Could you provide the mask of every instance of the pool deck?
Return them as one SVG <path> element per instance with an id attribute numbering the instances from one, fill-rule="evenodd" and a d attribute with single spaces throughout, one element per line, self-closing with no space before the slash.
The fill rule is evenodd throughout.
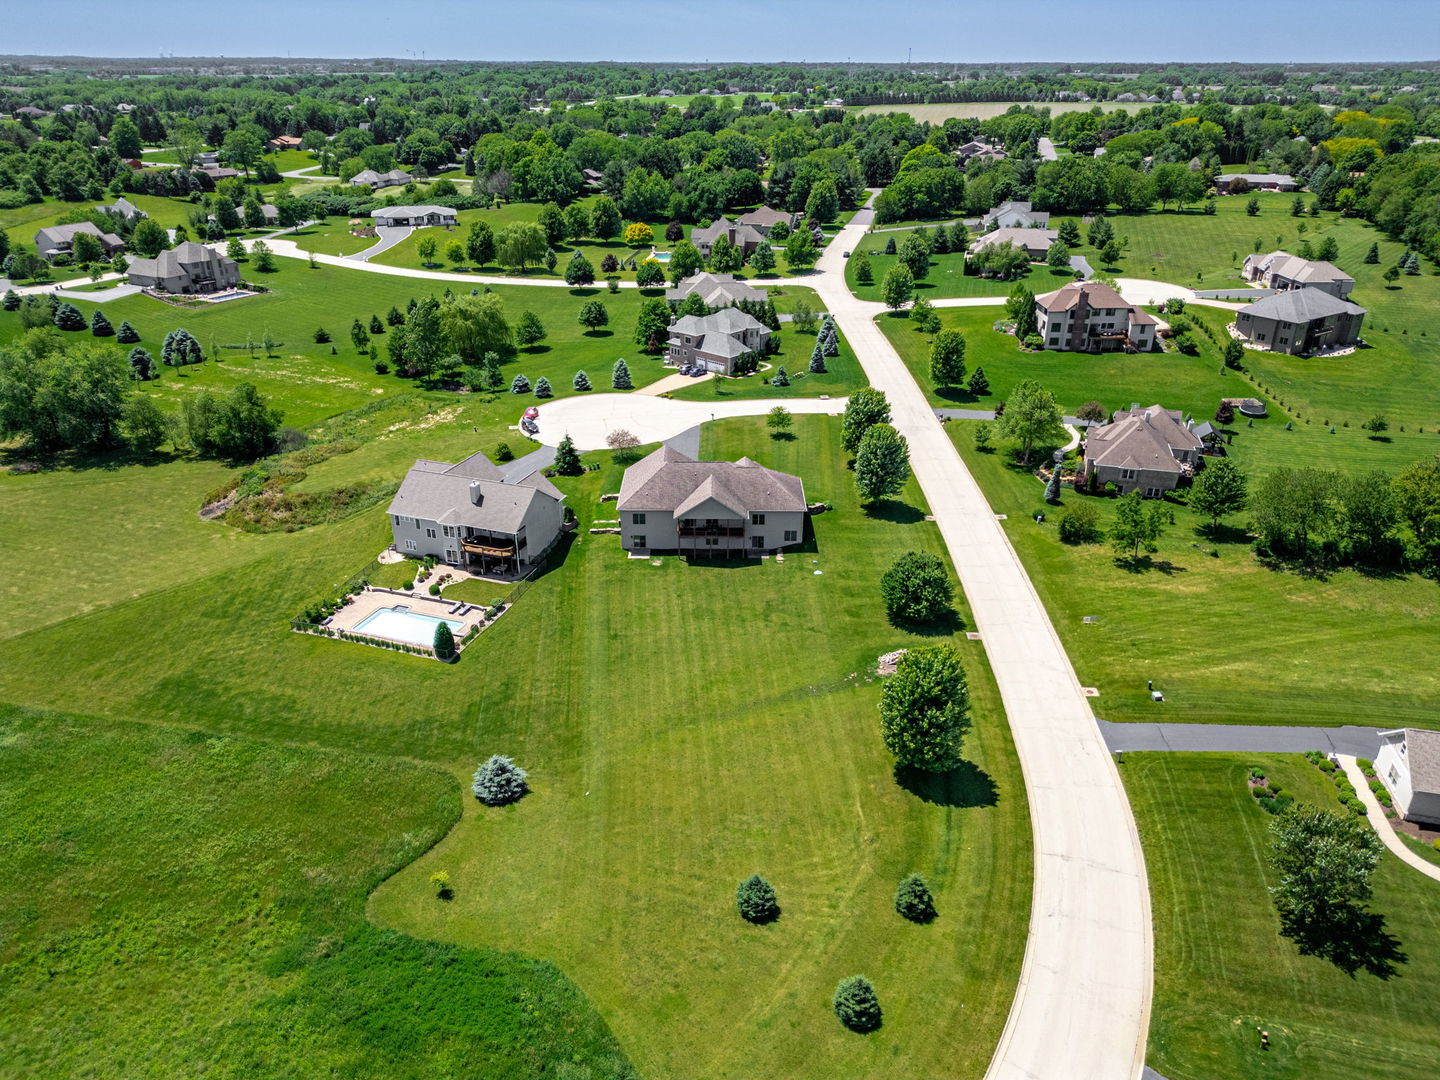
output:
<path id="1" fill-rule="evenodd" d="M 485 608 L 472 605 L 464 615 L 453 614 L 458 601 L 368 587 L 354 601 L 337 612 L 328 624 L 330 629 L 378 637 L 355 629 L 366 618 L 377 611 L 402 605 L 414 613 L 461 622 L 462 626 L 454 635 L 458 642 L 475 626 L 483 621 Z M 381 640 L 396 640 L 388 637 Z"/>

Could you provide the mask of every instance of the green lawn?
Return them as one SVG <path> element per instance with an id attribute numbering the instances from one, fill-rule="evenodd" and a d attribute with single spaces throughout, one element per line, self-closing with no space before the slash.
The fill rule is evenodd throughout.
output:
<path id="1" fill-rule="evenodd" d="M 932 255 L 926 278 L 916 282 L 915 296 L 933 300 L 943 298 L 984 296 L 1007 297 L 1016 283 L 964 274 L 965 256 L 963 252 Z M 898 248 L 913 230 L 867 234 L 859 241 L 856 251 L 863 251 L 870 260 L 874 283 L 864 286 L 856 281 L 854 256 L 846 262 L 846 280 L 853 294 L 862 300 L 883 301 L 881 285 L 887 272 L 897 261 L 897 256 L 884 254 L 888 241 L 893 238 Z M 1053 290 L 1074 278 L 1072 274 L 1057 274 L 1044 266 L 1033 266 L 1023 281 L 1037 295 Z"/>
<path id="2" fill-rule="evenodd" d="M 406 762 L 181 729 L 0 708 L 0 941 L 0 1008 L 6 1016 L 0 1046 L 8 1078 L 125 1074 L 137 1080 L 181 1075 L 415 1078 L 435 1076 L 463 1057 L 476 1078 L 541 1077 L 574 1066 L 607 1076 L 633 1076 L 608 1028 L 576 987 L 550 965 L 511 953 L 442 946 L 377 929 L 363 919 L 364 898 L 375 885 L 440 839 L 459 817 L 459 784 L 440 770 Z"/>
<path id="3" fill-rule="evenodd" d="M 1154 911 L 1156 974 L 1148 1063 L 1171 1080 L 1344 1080 L 1361 1075 L 1376 1080 L 1404 1080 L 1429 1074 L 1440 1057 L 1440 999 L 1425 990 L 1440 979 L 1440 885 L 1383 853 L 1371 909 L 1384 917 L 1384 929 L 1404 956 L 1388 979 L 1361 970 L 1352 977 L 1322 958 L 1300 956 L 1294 944 L 1279 936 L 1279 922 L 1266 888 L 1276 880 L 1267 863 L 1271 817 L 1256 806 L 1245 781 L 1253 764 L 1300 799 L 1337 810 L 1332 783 L 1296 755 L 1126 754 L 1122 769 L 1144 847 Z M 1259 1050 L 1257 1027 L 1270 1032 L 1270 1051 Z"/>
<path id="4" fill-rule="evenodd" d="M 1042 485 L 1026 468 L 1010 465 L 1006 446 L 982 455 L 972 447 L 973 422 L 952 422 L 947 428 L 996 512 L 1008 515 L 1005 528 L 1067 647 L 1082 684 L 1099 688 L 1094 712 L 1107 720 L 1269 724 L 1339 724 L 1440 727 L 1433 703 L 1440 698 L 1440 673 L 1430 659 L 1436 584 L 1414 575 L 1369 575 L 1349 569 L 1317 577 L 1268 569 L 1256 559 L 1240 528 L 1231 528 L 1216 542 L 1201 531 L 1205 521 L 1182 504 L 1173 503 L 1174 525 L 1167 524 L 1157 552 L 1137 570 L 1119 562 L 1107 544 L 1072 546 L 1059 542 L 1055 525 L 1062 510 L 1080 500 L 1098 508 L 1104 524 L 1114 512 L 1114 501 L 1066 492 L 1059 508 L 1044 505 Z M 1412 443 L 1375 444 L 1355 433 L 1332 436 L 1310 429 L 1287 432 L 1273 420 L 1236 428 L 1231 452 L 1238 465 L 1253 477 L 1280 464 L 1321 464 L 1340 469 L 1398 468 L 1440 448 L 1432 436 L 1412 437 Z M 1167 697 L 1163 707 L 1150 703 L 1146 685 L 1151 678 Z M 1044 525 L 1031 520 L 1038 508 L 1047 512 Z"/>
<path id="5" fill-rule="evenodd" d="M 973 770 L 918 795 L 896 784 L 877 732 L 878 687 L 864 674 L 881 652 L 921 639 L 878 618 L 875 580 L 897 550 L 944 550 L 914 488 L 883 520 L 860 514 L 833 418 L 797 417 L 794 441 L 771 440 L 761 419 L 726 421 L 707 434 L 706 454 L 747 455 L 803 475 L 809 497 L 838 507 L 815 520 L 815 542 L 785 559 L 731 567 L 626 560 L 612 537 L 589 536 L 588 522 L 614 513 L 597 495 L 617 489 L 620 471 L 601 453 L 602 471 L 559 481 L 581 521 L 569 554 L 453 667 L 288 632 L 289 618 L 373 558 L 390 538 L 383 508 L 291 534 L 247 535 L 193 515 L 224 469 L 182 461 L 0 476 L 1 496 L 34 526 L 0 533 L 8 566 L 32 566 L 52 548 L 56 510 L 109 524 L 105 557 L 72 560 L 64 575 L 6 592 L 0 656 L 8 702 L 97 716 L 92 725 L 143 721 L 146 731 L 185 730 L 258 746 L 302 744 L 328 756 L 366 754 L 436 766 L 461 783 L 488 752 L 513 753 L 530 770 L 535 793 L 512 810 L 480 815 L 469 801 L 453 833 L 371 899 L 372 919 L 421 937 L 525 952 L 572 977 L 644 1077 L 749 1076 L 759 1059 L 794 1077 L 981 1075 L 1005 1019 L 1023 948 L 1031 867 L 1023 785 L 981 646 L 956 636 L 970 669 L 977 727 L 968 744 Z M 254 979 L 209 967 L 181 980 L 163 977 L 87 964 L 87 1000 L 105 1002 L 154 984 L 155 1019 L 126 1014 L 168 1073 L 200 1071 L 251 1028 L 224 1022 L 248 1003 Z M 575 1055 L 574 1075 L 621 1076 L 598 1062 L 608 1043 L 572 994 L 557 1017 L 547 969 L 516 958 L 521 982 L 484 980 L 486 999 L 453 999 L 490 1036 L 524 1057 L 509 1075 L 568 1075 L 557 1062 Z M 431 1017 L 425 978 L 402 962 L 371 959 L 390 940 L 357 923 L 311 937 L 343 944 L 361 971 L 327 962 L 293 977 L 270 1014 L 274 1028 L 233 1069 L 266 1074 L 268 1048 L 307 1029 L 283 1010 L 339 995 L 351 1003 L 394 999 L 397 1015 Z M 359 449 L 314 466 L 305 484 L 328 486 L 373 476 L 394 480 L 417 455 L 454 461 L 478 442 L 465 415 L 442 420 L 441 394 L 418 398 L 432 412 L 377 424 Z M 314 767 L 262 763 L 263 798 L 239 781 L 221 783 L 176 759 L 222 820 L 230 802 L 265 806 L 273 841 L 238 891 L 286 881 L 273 865 L 297 847 L 284 840 L 290 812 L 320 815 L 297 785 L 321 780 Z M 376 782 L 357 809 L 334 811 L 366 844 L 336 845 L 356 862 L 373 846 L 390 853 L 356 890 L 430 843 L 435 829 L 398 811 L 380 766 L 360 765 Z M 887 1014 L 884 1029 L 866 1038 L 844 1031 L 829 1009 L 834 982 L 858 969 L 875 979 Z M 734 883 L 757 869 L 777 883 L 785 915 L 770 928 L 748 928 L 733 915 Z M 930 928 L 907 925 L 890 908 L 895 882 L 912 869 L 928 874 L 942 914 Z M 314 1068 L 343 1074 L 350 1029 L 317 1005 Z M 166 852 L 241 873 L 215 829 L 202 824 L 206 845 L 167 842 Z M 39 1071 L 75 1035 L 37 1023 L 17 1025 Z M 172 804 L 147 808 L 124 773 L 125 840 Z M 185 1062 L 159 1057 L 178 1011 L 198 1031 Z M 404 764 L 402 810 L 418 814 L 427 771 Z M 437 902 L 427 876 L 441 867 L 453 875 L 456 900 Z M 7 877 L 28 898 L 57 891 L 29 872 Z M 464 973 L 474 954 L 431 945 L 428 954 Z M 117 895 L 124 875 L 114 856 L 92 860 Z M 89 737 L 78 744 L 109 769 L 122 757 Z M 61 777 L 81 770 L 46 747 L 38 751 Z M 87 776 L 88 807 L 117 801 Z M 715 611 L 734 611 L 722 639 L 737 645 L 717 647 Z M 391 1036 L 378 1036 L 373 1069 L 386 1070 Z M 438 1072 L 425 1043 L 406 1068 Z M 24 1008 L 43 1016 L 50 999 L 31 987 Z M 207 988 L 180 1009 L 175 998 L 193 979 Z M 137 762 L 166 762 L 168 754 L 140 742 Z M 410 1029 L 376 1005 L 374 1023 Z M 34 771 L 35 785 L 60 792 L 50 773 Z M 541 1015 L 512 1023 L 513 1002 Z M 454 781 L 443 781 L 444 805 L 454 814 Z M 139 850 L 136 865 L 171 865 Z M 176 785 L 171 796 L 188 806 L 191 788 Z M 263 968 L 267 954 L 258 944 L 247 961 Z M 324 880 L 324 861 L 300 863 Z"/>

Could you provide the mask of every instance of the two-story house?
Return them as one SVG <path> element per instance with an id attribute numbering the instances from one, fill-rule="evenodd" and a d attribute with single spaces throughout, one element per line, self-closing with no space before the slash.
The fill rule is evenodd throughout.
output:
<path id="1" fill-rule="evenodd" d="M 1070 282 L 1060 289 L 1036 298 L 1035 311 L 1037 330 L 1047 349 L 1090 352 L 1122 350 L 1129 351 L 1149 351 L 1154 349 L 1158 324 L 1156 319 L 1138 306 L 1125 301 L 1113 288 L 1098 282 Z"/>
<path id="2" fill-rule="evenodd" d="M 1245 278 L 1261 287 L 1283 291 L 1301 288 L 1315 288 L 1341 299 L 1348 297 L 1355 284 L 1354 278 L 1329 262 L 1303 259 L 1283 251 L 1276 251 L 1266 254 L 1252 254 L 1245 258 L 1242 271 Z"/>
<path id="3" fill-rule="evenodd" d="M 1237 313 L 1234 327 L 1237 335 L 1252 347 L 1270 351 L 1301 355 L 1353 345 L 1359 340 L 1366 309 L 1321 289 L 1302 288 L 1276 293 L 1256 301 Z"/>
<path id="4" fill-rule="evenodd" d="M 477 453 L 456 464 L 420 459 L 407 473 L 389 507 L 394 549 L 405 556 L 430 557 L 486 575 L 508 578 L 523 576 L 548 553 L 560 536 L 564 520 L 563 495 L 539 470 L 511 480 L 482 453 Z"/>
<path id="5" fill-rule="evenodd" d="M 1204 444 L 1199 433 L 1183 422 L 1179 412 L 1167 410 L 1158 405 L 1142 409 L 1137 406 L 1115 413 L 1111 423 L 1088 431 L 1084 451 L 1085 477 L 1096 475 L 1100 483 L 1114 483 L 1121 495 L 1137 489 L 1146 497 L 1157 497 L 1177 487 L 1181 478 L 1193 471 L 1201 456 Z"/>
<path id="6" fill-rule="evenodd" d="M 702 272 L 682 279 L 674 289 L 665 290 L 666 301 L 681 302 L 693 293 L 697 293 L 709 308 L 721 308 L 742 300 L 761 303 L 767 299 L 766 293 L 734 278 L 732 274 L 721 274 Z"/>
<path id="7" fill-rule="evenodd" d="M 733 374 L 735 359 L 747 352 L 766 352 L 771 332 L 762 322 L 736 308 L 724 308 L 706 316 L 684 315 L 670 326 L 666 357 L 667 362 L 679 366 L 701 366 L 707 370 L 727 375 Z"/>
<path id="8" fill-rule="evenodd" d="M 622 546 L 629 552 L 668 552 L 726 558 L 756 557 L 803 541 L 807 507 L 801 478 L 763 467 L 747 457 L 735 462 L 699 462 L 668 446 L 663 446 L 626 470 L 617 505 L 622 533 Z"/>
<path id="9" fill-rule="evenodd" d="M 124 241 L 116 234 L 105 232 L 89 221 L 40 228 L 35 234 L 35 245 L 40 256 L 48 261 L 72 254 L 75 235 L 83 233 L 95 237 L 108 258 L 123 249 Z"/>

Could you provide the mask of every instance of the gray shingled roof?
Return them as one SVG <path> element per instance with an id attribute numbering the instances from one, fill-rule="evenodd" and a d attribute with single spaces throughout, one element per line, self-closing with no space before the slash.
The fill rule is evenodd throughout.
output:
<path id="1" fill-rule="evenodd" d="M 37 231 L 36 236 L 37 248 L 42 251 L 56 250 L 63 243 L 73 243 L 74 236 L 78 233 L 86 233 L 102 240 L 105 244 L 116 246 L 124 243 L 119 236 L 105 232 L 89 221 L 46 227 Z"/>
<path id="2" fill-rule="evenodd" d="M 454 465 L 421 459 L 407 473 L 388 509 L 388 513 L 505 534 L 514 534 L 524 521 L 527 511 L 536 499 L 551 498 L 558 502 L 565 496 L 542 475 L 533 473 L 512 484 L 505 482 L 500 471 L 480 452 Z M 476 492 L 480 497 L 478 504 L 473 496 Z"/>
<path id="3" fill-rule="evenodd" d="M 434 213 L 442 215 L 456 216 L 457 212 L 453 208 L 427 204 L 425 205 L 399 205 L 390 207 L 378 208 L 371 212 L 371 217 L 396 217 L 400 216 L 411 217 Z"/>
<path id="4" fill-rule="evenodd" d="M 730 335 L 738 334 L 746 330 L 766 330 L 765 326 L 752 316 L 733 308 L 726 308 L 705 316 L 686 315 L 679 318 L 670 328 L 670 332 L 696 336 L 718 333 Z"/>
<path id="5" fill-rule="evenodd" d="M 1199 450 L 1202 445 L 1201 440 L 1181 424 L 1177 413 L 1155 405 L 1148 408 L 1115 413 L 1115 423 L 1088 430 L 1085 457 L 1088 462 L 1109 467 L 1139 469 L 1177 473 L 1181 472 L 1180 462 L 1173 456 L 1172 449 Z"/>
<path id="6" fill-rule="evenodd" d="M 1440 794 L 1440 732 L 1417 729 L 1406 729 L 1407 760 L 1410 770 L 1412 791 L 1430 794 Z"/>
<path id="7" fill-rule="evenodd" d="M 710 307 L 722 307 L 736 300 L 764 301 L 766 297 L 765 293 L 735 279 L 732 274 L 699 273 L 683 279 L 676 288 L 667 290 L 664 297 L 668 300 L 683 300 L 692 293 L 698 293 L 703 301 Z"/>
<path id="8" fill-rule="evenodd" d="M 667 512 L 677 516 L 712 498 L 744 517 L 757 512 L 803 512 L 806 507 L 802 481 L 798 477 L 766 468 L 744 457 L 738 462 L 698 462 L 669 446 L 663 446 L 627 470 L 622 482 L 617 508 L 620 512 L 645 511 Z"/>
<path id="9" fill-rule="evenodd" d="M 1301 288 L 1276 293 L 1258 300 L 1244 308 L 1243 312 L 1258 318 L 1272 319 L 1295 323 L 1302 323 L 1338 314 L 1365 315 L 1366 309 L 1319 289 Z"/>
<path id="10" fill-rule="evenodd" d="M 1251 256 L 1246 262 L 1253 260 L 1264 272 L 1275 273 L 1290 279 L 1309 283 L 1339 281 L 1353 281 L 1352 277 L 1331 263 L 1320 260 L 1307 260 L 1283 251 L 1276 251 L 1262 257 Z"/>

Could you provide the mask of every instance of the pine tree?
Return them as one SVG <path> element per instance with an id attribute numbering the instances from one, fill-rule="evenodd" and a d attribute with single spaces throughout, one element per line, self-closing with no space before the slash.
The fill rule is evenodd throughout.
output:
<path id="1" fill-rule="evenodd" d="M 536 382 L 534 388 L 534 393 L 537 398 L 545 399 L 553 397 L 553 390 L 551 385 L 547 378 L 542 376 Z"/>
<path id="2" fill-rule="evenodd" d="M 123 344 L 133 344 L 139 342 L 141 339 L 139 334 L 128 321 L 123 321 L 117 331 L 116 336 L 117 342 Z"/>
<path id="3" fill-rule="evenodd" d="M 971 376 L 968 382 L 967 387 L 968 392 L 973 395 L 979 396 L 987 393 L 989 389 L 989 384 L 982 367 L 978 367 Z"/>
<path id="4" fill-rule="evenodd" d="M 894 256 L 897 252 L 897 247 L 895 239 L 892 234 L 887 240 L 884 250 L 884 254 Z"/>
<path id="5" fill-rule="evenodd" d="M 624 358 L 619 358 L 612 367 L 612 388 L 618 390 L 628 390 L 632 388 L 632 378 L 627 364 Z"/>
<path id="6" fill-rule="evenodd" d="M 770 379 L 770 384 L 775 387 L 785 387 L 790 385 L 790 381 L 787 373 L 783 365 L 778 367 L 776 374 Z"/>
<path id="7" fill-rule="evenodd" d="M 816 374 L 821 374 L 826 373 L 825 357 L 824 348 L 821 342 L 817 340 L 811 354 L 809 365 L 809 372 Z"/>
<path id="8" fill-rule="evenodd" d="M 148 381 L 154 378 L 156 374 L 156 367 L 153 359 L 147 351 L 142 347 L 137 346 L 130 351 L 128 358 L 131 370 L 131 378 L 137 381 Z"/>
<path id="9" fill-rule="evenodd" d="M 372 314 L 369 323 L 369 333 L 373 336 L 377 336 L 385 333 L 385 326 L 379 316 Z"/>
<path id="10" fill-rule="evenodd" d="M 768 923 L 777 918 L 780 912 L 775 891 L 768 881 L 756 874 L 739 884 L 736 890 L 736 906 L 742 918 L 753 923 Z"/>
<path id="11" fill-rule="evenodd" d="M 403 325 L 405 321 L 405 316 L 396 306 L 392 305 L 386 316 L 386 321 L 389 326 L 394 327 Z"/>
<path id="12" fill-rule="evenodd" d="M 906 919 L 919 923 L 927 923 L 933 921 L 937 915 L 932 895 L 925 880 L 919 874 L 913 873 L 903 879 L 898 886 L 895 898 L 896 911 Z"/>
<path id="13" fill-rule="evenodd" d="M 573 389 L 581 392 L 590 391 L 592 388 L 588 375 L 583 369 L 576 372 L 572 382 Z"/>
<path id="14" fill-rule="evenodd" d="M 511 393 L 516 395 L 529 393 L 531 389 L 531 385 L 527 377 L 522 374 L 517 374 L 514 378 L 511 385 Z"/>
<path id="15" fill-rule="evenodd" d="M 90 325 L 92 336 L 103 337 L 113 336 L 115 331 L 108 319 L 101 310 L 97 309 L 93 314 Z"/>
<path id="16" fill-rule="evenodd" d="M 509 757 L 495 755 L 479 766 L 473 778 L 472 792 L 479 801 L 489 806 L 499 806 L 515 802 L 528 792 L 528 774 Z"/>
<path id="17" fill-rule="evenodd" d="M 67 303 L 62 303 L 56 309 L 53 320 L 56 327 L 64 331 L 76 331 L 86 329 L 87 325 L 81 312 L 74 305 Z"/>
<path id="18" fill-rule="evenodd" d="M 447 622 L 443 621 L 437 622 L 433 640 L 433 648 L 437 657 L 442 660 L 448 660 L 456 656 L 456 648 L 453 634 Z"/>
<path id="19" fill-rule="evenodd" d="M 1372 242 L 1364 259 L 1365 264 L 1378 264 L 1380 261 L 1380 256 L 1378 242 Z"/>
<path id="20" fill-rule="evenodd" d="M 864 975 L 854 975 L 841 980 L 836 989 L 833 1001 L 834 1011 L 842 1023 L 851 1030 L 862 1033 L 878 1029 L 882 1022 L 882 1011 L 873 986 Z"/>
<path id="21" fill-rule="evenodd" d="M 584 470 L 579 454 L 572 439 L 567 434 L 557 446 L 553 466 L 554 470 L 561 475 L 572 476 L 581 474 Z"/>

